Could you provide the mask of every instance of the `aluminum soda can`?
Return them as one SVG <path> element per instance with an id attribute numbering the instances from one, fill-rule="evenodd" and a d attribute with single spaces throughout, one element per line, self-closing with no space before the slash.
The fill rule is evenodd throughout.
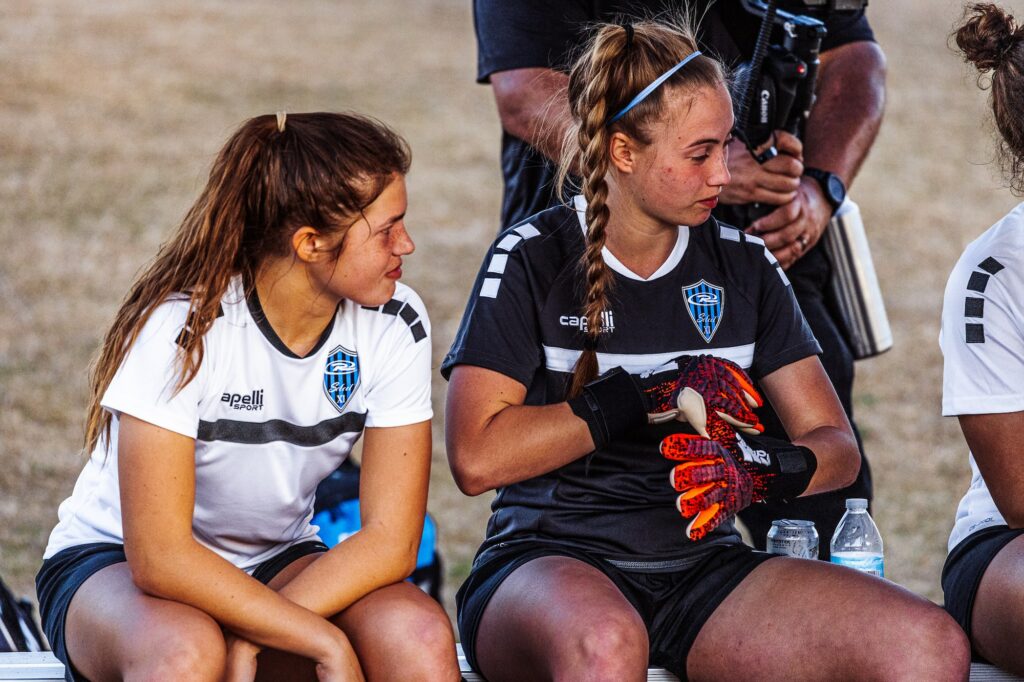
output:
<path id="1" fill-rule="evenodd" d="M 798 520 L 780 519 L 772 522 L 772 526 L 767 535 L 767 552 L 775 554 L 810 559 L 817 559 L 819 554 L 819 537 L 813 522 L 808 520 Z"/>

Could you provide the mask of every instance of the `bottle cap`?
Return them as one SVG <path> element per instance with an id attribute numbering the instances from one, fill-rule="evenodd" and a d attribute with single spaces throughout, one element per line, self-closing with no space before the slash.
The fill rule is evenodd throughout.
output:
<path id="1" fill-rule="evenodd" d="M 868 501 L 864 498 L 847 498 L 845 504 L 846 510 L 866 510 L 868 506 Z"/>

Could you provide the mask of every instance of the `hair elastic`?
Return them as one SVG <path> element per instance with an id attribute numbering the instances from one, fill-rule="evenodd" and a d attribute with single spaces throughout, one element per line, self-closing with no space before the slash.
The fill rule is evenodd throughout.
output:
<path id="1" fill-rule="evenodd" d="M 287 113 L 284 111 L 279 111 L 276 113 L 277 127 L 279 132 L 283 133 L 285 129 Z"/>
<path id="2" fill-rule="evenodd" d="M 634 36 L 634 26 L 630 23 L 624 23 L 622 25 L 625 31 L 625 41 L 624 50 L 627 54 L 629 52 L 633 42 Z"/>
<path id="3" fill-rule="evenodd" d="M 622 109 L 611 118 L 606 125 L 611 125 L 620 119 L 633 108 L 645 99 L 669 78 L 684 66 L 702 53 L 698 50 L 693 52 L 677 64 L 665 72 L 646 87 L 638 94 Z"/>

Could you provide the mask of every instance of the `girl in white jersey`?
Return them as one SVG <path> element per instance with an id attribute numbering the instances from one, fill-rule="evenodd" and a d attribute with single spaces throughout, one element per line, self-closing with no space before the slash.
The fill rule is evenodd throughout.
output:
<path id="1" fill-rule="evenodd" d="M 725 157 L 733 123 L 732 106 L 719 63 L 699 53 L 689 30 L 647 21 L 600 27 L 564 82 L 574 123 L 567 167 L 581 171 L 583 198 L 533 216 L 500 236 L 484 261 L 458 335 L 441 369 L 450 379 L 446 416 L 449 459 L 458 485 L 471 495 L 498 488 L 485 542 L 458 597 L 461 641 L 469 659 L 491 682 L 549 679 L 643 680 L 651 662 L 684 679 L 965 679 L 969 661 L 966 637 L 940 608 L 885 581 L 833 564 L 768 555 L 743 545 L 730 519 L 750 503 L 842 488 L 855 478 L 859 459 L 851 427 L 816 355 L 820 350 L 801 315 L 785 274 L 762 240 L 715 222 L 710 215 L 729 176 Z M 751 385 L 740 365 L 759 381 L 794 442 L 734 433 L 758 431 Z M 672 421 L 676 404 L 710 439 Z"/>
<path id="2" fill-rule="evenodd" d="M 63 503 L 36 582 L 45 630 L 70 679 L 321 679 L 459 679 L 451 626 L 439 605 L 409 583 L 425 513 L 431 446 L 429 321 L 418 296 L 399 282 L 403 257 L 415 249 L 404 225 L 409 154 L 405 141 L 377 121 L 350 114 L 317 113 L 258 117 L 245 122 L 218 154 L 207 185 L 179 228 L 131 288 L 106 337 L 94 368 L 86 437 L 91 456 L 70 498 Z M 363 433 L 361 497 L 362 530 L 328 551 L 310 522 L 316 485 L 342 462 Z"/>
<path id="3" fill-rule="evenodd" d="M 958 509 L 942 577 L 946 608 L 968 633 L 975 655 L 1024 676 L 1024 651 L 1019 644 L 1024 634 L 1024 472 L 1020 435 L 1024 426 L 1024 258 L 1024 204 L 1020 204 L 968 246 L 953 270 L 945 290 L 940 341 L 944 356 L 943 415 L 957 416 L 971 454 L 972 482 Z M 1024 31 L 1007 12 L 990 3 L 971 5 L 953 36 L 965 60 L 991 78 L 991 102 L 999 135 L 999 152 L 1012 192 L 1024 193 Z"/>

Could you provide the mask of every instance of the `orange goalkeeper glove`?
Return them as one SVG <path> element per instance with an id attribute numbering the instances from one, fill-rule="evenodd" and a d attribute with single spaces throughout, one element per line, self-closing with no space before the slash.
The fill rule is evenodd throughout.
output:
<path id="1" fill-rule="evenodd" d="M 716 415 L 734 428 L 751 435 L 763 432 L 764 428 L 752 410 L 763 405 L 763 400 L 742 368 L 730 361 L 710 355 L 683 356 L 679 360 L 680 372 L 676 378 L 656 385 L 646 391 L 652 409 L 648 416 L 649 423 L 656 424 L 674 420 L 689 422 L 699 434 L 705 437 L 715 437 L 709 433 L 709 419 Z"/>
<path id="2" fill-rule="evenodd" d="M 670 471 L 670 482 L 680 494 L 677 498 L 677 508 L 682 516 L 691 519 L 685 531 L 690 539 L 699 540 L 721 524 L 752 503 L 768 500 L 788 500 L 799 496 L 807 487 L 817 468 L 817 458 L 809 448 L 768 437 L 743 437 L 735 433 L 724 433 L 722 428 L 713 428 L 723 440 L 711 440 L 685 433 L 673 433 L 662 440 L 659 450 L 666 459 L 681 462 Z"/>

